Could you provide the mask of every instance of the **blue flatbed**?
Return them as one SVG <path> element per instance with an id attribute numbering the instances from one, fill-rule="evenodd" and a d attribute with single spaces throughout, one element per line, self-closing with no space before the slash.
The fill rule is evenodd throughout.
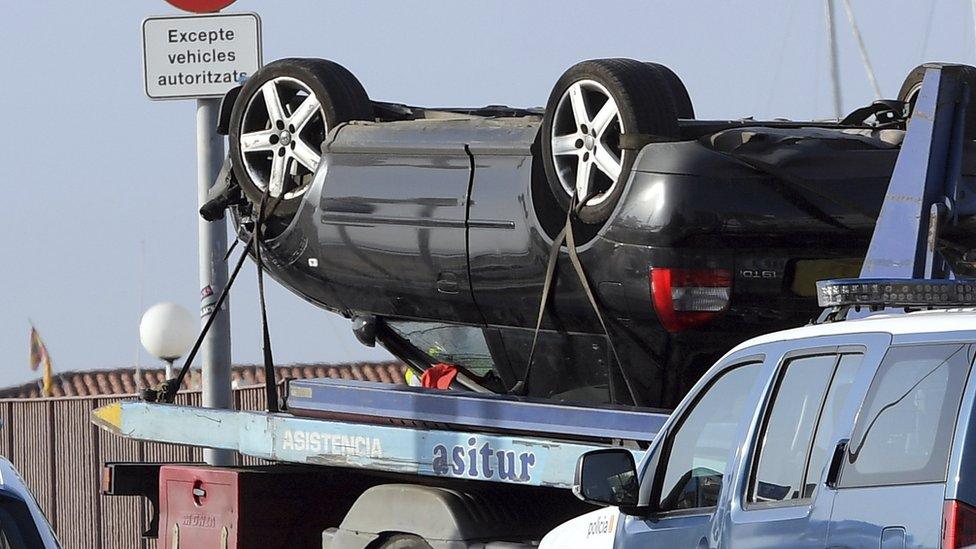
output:
<path id="1" fill-rule="evenodd" d="M 572 486 L 578 457 L 588 451 L 622 444 L 633 452 L 637 461 L 667 418 L 666 411 L 562 405 L 550 402 L 459 392 L 436 391 L 374 383 L 337 380 L 291 381 L 288 392 L 289 414 L 225 410 L 124 400 L 93 411 L 93 421 L 101 427 L 126 438 L 238 451 L 244 455 L 281 462 L 342 467 L 386 472 L 568 489 Z"/>

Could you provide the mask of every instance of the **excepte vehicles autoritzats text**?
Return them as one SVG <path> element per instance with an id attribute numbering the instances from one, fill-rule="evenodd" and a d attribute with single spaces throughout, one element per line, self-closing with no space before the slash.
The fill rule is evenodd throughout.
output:
<path id="1" fill-rule="evenodd" d="M 168 44 L 185 44 L 192 45 L 183 52 L 166 54 L 169 63 L 175 67 L 205 63 L 233 63 L 237 59 L 236 52 L 231 49 L 221 49 L 219 45 L 234 41 L 235 33 L 233 29 L 220 28 L 206 31 L 186 32 L 172 28 L 167 30 L 166 36 Z M 157 83 L 160 87 L 193 84 L 236 83 L 246 78 L 248 73 L 232 69 L 227 71 L 202 70 L 194 72 L 185 72 L 181 71 L 170 74 L 162 74 L 157 77 Z M 209 49 L 193 48 L 193 44 L 209 45 L 214 46 Z"/>

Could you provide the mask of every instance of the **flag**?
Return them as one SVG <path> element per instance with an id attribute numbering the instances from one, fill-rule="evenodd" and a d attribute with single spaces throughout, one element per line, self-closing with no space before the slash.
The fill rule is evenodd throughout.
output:
<path id="1" fill-rule="evenodd" d="M 31 370 L 36 371 L 39 366 L 43 365 L 43 377 L 42 396 L 51 396 L 52 380 L 52 363 L 48 352 L 36 328 L 31 325 L 30 342 L 30 358 L 29 356 Z"/>

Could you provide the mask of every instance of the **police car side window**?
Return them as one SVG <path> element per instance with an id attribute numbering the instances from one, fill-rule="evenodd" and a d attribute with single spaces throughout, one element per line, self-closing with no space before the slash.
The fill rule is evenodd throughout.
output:
<path id="1" fill-rule="evenodd" d="M 831 353 L 793 357 L 786 360 L 779 377 L 756 445 L 757 450 L 749 485 L 749 503 L 776 504 L 783 502 L 798 502 L 810 498 L 819 480 L 825 454 L 810 442 L 815 439 L 829 438 L 829 427 L 833 424 L 834 408 L 841 404 L 861 358 L 859 354 L 839 355 Z"/>
<path id="2" fill-rule="evenodd" d="M 721 374 L 705 391 L 685 414 L 680 423 L 670 435 L 663 450 L 664 466 L 661 470 L 661 483 L 656 508 L 661 511 L 669 511 L 711 507 L 715 506 L 721 489 L 729 453 L 736 441 L 737 427 L 743 415 L 745 403 L 758 374 L 760 362 L 753 362 L 734 367 Z"/>
<path id="3" fill-rule="evenodd" d="M 847 458 L 843 463 L 838 486 L 842 488 L 937 482 L 945 482 L 949 451 L 960 403 L 970 368 L 968 345 L 958 344 L 891 347 L 872 383 L 861 409 L 848 447 Z"/>
<path id="4" fill-rule="evenodd" d="M 828 462 L 833 452 L 836 438 L 834 430 L 841 429 L 848 425 L 840 425 L 836 423 L 853 384 L 854 380 L 863 358 L 862 354 L 844 354 L 840 358 L 824 403 L 811 450 L 805 477 L 804 497 L 808 498 L 812 496 L 823 475 Z"/>

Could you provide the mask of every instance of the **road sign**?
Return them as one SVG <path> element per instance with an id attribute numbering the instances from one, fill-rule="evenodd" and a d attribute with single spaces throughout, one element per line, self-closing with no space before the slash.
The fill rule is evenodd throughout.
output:
<path id="1" fill-rule="evenodd" d="M 232 4 L 236 0 L 165 0 L 170 4 L 182 10 L 197 13 L 211 13 L 216 12 Z"/>
<path id="2" fill-rule="evenodd" d="M 147 18 L 143 23 L 144 76 L 146 95 L 152 99 L 178 99 L 220 97 L 256 71 L 262 63 L 260 20 L 255 13 L 239 13 L 196 16 L 164 16 Z"/>

